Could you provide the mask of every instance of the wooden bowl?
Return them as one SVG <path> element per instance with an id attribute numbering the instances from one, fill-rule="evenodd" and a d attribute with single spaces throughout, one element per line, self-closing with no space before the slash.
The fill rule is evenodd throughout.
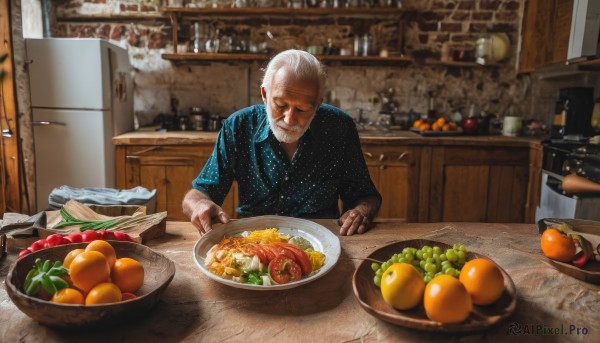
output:
<path id="1" fill-rule="evenodd" d="M 470 332 L 484 330 L 502 321 L 512 314 L 516 308 L 516 289 L 511 277 L 499 266 L 504 279 L 504 291 L 500 298 L 493 304 L 486 306 L 480 306 L 474 305 L 470 315 L 464 322 L 456 324 L 443 324 L 429 320 L 425 312 L 422 302 L 415 308 L 402 311 L 395 309 L 384 301 L 379 287 L 374 284 L 373 280 L 375 273 L 371 268 L 372 260 L 363 260 L 357 268 L 353 277 L 353 290 L 356 298 L 363 309 L 370 314 L 380 319 L 396 325 L 427 331 L 444 332 Z M 386 262 L 394 253 L 400 253 L 404 247 L 420 248 L 426 245 L 433 247 L 438 246 L 444 250 L 452 246 L 441 242 L 421 239 L 415 239 L 394 243 L 384 246 L 370 254 L 368 258 Z M 471 252 L 467 252 L 467 260 L 487 257 Z"/>
<path id="2" fill-rule="evenodd" d="M 7 293 L 18 308 L 28 316 L 42 324 L 53 327 L 74 329 L 102 327 L 120 323 L 148 312 L 158 301 L 166 288 L 173 279 L 175 272 L 175 265 L 171 260 L 147 247 L 137 243 L 117 241 L 109 241 L 115 250 L 117 258 L 128 257 L 135 259 L 144 266 L 145 273 L 144 284 L 136 293 L 137 297 L 134 299 L 112 304 L 92 305 L 77 305 L 59 304 L 26 295 L 23 290 L 24 281 L 28 272 L 32 269 L 34 262 L 38 257 L 43 260 L 62 261 L 69 251 L 78 248 L 85 248 L 87 243 L 66 244 L 33 252 L 17 260 L 10 268 L 5 282 Z"/>

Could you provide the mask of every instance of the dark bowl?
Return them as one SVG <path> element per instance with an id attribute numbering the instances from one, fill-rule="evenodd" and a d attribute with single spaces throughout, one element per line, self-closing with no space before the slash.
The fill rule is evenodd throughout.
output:
<path id="1" fill-rule="evenodd" d="M 80 305 L 58 304 L 27 295 L 23 292 L 23 287 L 27 273 L 32 269 L 34 262 L 38 257 L 43 260 L 62 261 L 69 251 L 78 248 L 85 248 L 87 243 L 68 244 L 40 250 L 29 254 L 17 260 L 10 268 L 5 282 L 7 293 L 18 308 L 27 315 L 40 323 L 51 327 L 75 329 L 88 328 L 96 328 L 121 323 L 146 313 L 157 303 L 165 289 L 173 279 L 175 272 L 174 262 L 163 255 L 154 251 L 146 246 L 132 242 L 110 241 L 115 250 L 117 258 L 130 257 L 140 262 L 144 267 L 145 274 L 143 286 L 136 292 L 137 298 L 117 303 L 97 305 Z"/>

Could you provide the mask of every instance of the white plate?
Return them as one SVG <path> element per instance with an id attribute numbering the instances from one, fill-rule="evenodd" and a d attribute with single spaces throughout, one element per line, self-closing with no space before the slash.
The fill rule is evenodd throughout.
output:
<path id="1" fill-rule="evenodd" d="M 327 228 L 312 221 L 296 218 L 281 216 L 261 216 L 231 221 L 227 224 L 215 225 L 212 230 L 200 238 L 194 246 L 193 257 L 196 264 L 205 275 L 214 280 L 223 284 L 238 288 L 256 290 L 280 290 L 293 288 L 313 281 L 327 274 L 335 265 L 338 261 L 341 251 L 339 238 Z M 274 227 L 278 228 L 280 233 L 303 237 L 309 241 L 315 250 L 324 253 L 326 257 L 324 264 L 318 272 L 306 278 L 286 284 L 267 286 L 241 283 L 219 277 L 208 270 L 204 263 L 207 252 L 213 245 L 217 244 L 225 237 L 230 237 L 245 231 L 259 230 Z"/>

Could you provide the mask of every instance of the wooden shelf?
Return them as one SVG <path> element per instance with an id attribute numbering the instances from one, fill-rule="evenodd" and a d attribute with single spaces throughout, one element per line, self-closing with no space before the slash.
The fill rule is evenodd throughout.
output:
<path id="1" fill-rule="evenodd" d="M 80 15 L 72 15 L 57 17 L 57 22 L 78 22 L 101 21 L 116 21 L 131 20 L 135 21 L 156 20 L 168 21 L 170 17 L 156 13 L 154 14 L 102 14 Z"/>
<path id="2" fill-rule="evenodd" d="M 498 63 L 491 64 L 487 64 L 483 65 L 475 62 L 451 61 L 442 61 L 429 59 L 425 61 L 425 64 L 430 65 L 440 65 L 448 67 L 456 67 L 461 68 L 459 67 L 472 68 L 497 68 L 503 65 Z"/>
<path id="3" fill-rule="evenodd" d="M 217 62 L 240 61 L 266 61 L 272 56 L 268 54 L 234 53 L 180 53 L 176 54 L 172 53 L 166 53 L 161 55 L 163 59 L 170 60 L 176 62 L 191 62 L 196 61 Z M 339 62 L 351 64 L 377 63 L 380 64 L 404 64 L 413 63 L 411 58 L 404 56 L 391 56 L 386 58 L 377 56 L 352 56 L 330 55 L 317 55 L 317 58 L 324 62 Z"/>
<path id="4" fill-rule="evenodd" d="M 592 60 L 591 60 L 583 62 L 577 64 L 581 70 L 600 71 L 600 59 L 594 59 Z"/>
<path id="5" fill-rule="evenodd" d="M 190 8 L 168 7 L 160 7 L 161 12 L 175 13 L 200 16 L 204 15 L 209 16 L 252 16 L 263 15 L 286 16 L 348 16 L 356 17 L 365 16 L 369 17 L 378 16 L 410 16 L 416 13 L 414 10 L 399 8 L 305 8 L 290 8 L 284 7 L 262 8 Z"/>

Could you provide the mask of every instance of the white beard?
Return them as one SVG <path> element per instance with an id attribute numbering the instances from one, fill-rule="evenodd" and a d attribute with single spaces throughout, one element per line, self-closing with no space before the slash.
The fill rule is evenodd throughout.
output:
<path id="1" fill-rule="evenodd" d="M 285 122 L 281 120 L 277 121 L 272 117 L 270 108 L 267 104 L 266 109 L 270 127 L 274 135 L 279 142 L 286 143 L 292 143 L 297 142 L 308 129 L 311 123 L 314 118 L 315 114 L 314 113 L 304 127 L 299 125 L 289 126 Z"/>

